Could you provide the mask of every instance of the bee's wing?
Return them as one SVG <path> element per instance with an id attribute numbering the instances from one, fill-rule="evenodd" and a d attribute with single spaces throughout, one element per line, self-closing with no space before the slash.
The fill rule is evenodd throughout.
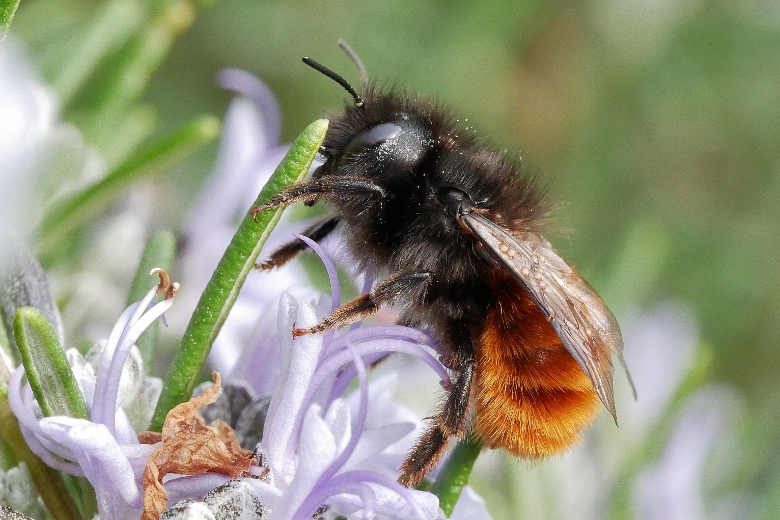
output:
<path id="1" fill-rule="evenodd" d="M 545 314 L 564 346 L 586 373 L 602 402 L 617 421 L 613 391 L 613 353 L 625 367 L 622 357 L 623 343 L 619 326 L 613 314 L 588 282 L 562 258 L 557 253 L 547 241 L 539 235 L 531 232 L 511 233 L 473 210 L 461 215 L 463 224 L 481 240 L 517 277 Z"/>

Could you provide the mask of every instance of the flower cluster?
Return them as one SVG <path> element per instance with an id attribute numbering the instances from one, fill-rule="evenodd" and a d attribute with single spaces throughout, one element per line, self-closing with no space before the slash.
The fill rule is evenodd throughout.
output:
<path id="1" fill-rule="evenodd" d="M 230 485 L 228 492 L 254 498 L 273 519 L 305 519 L 329 509 L 349 518 L 439 518 L 438 499 L 430 493 L 406 489 L 394 480 L 410 435 L 420 423 L 417 417 L 391 399 L 397 376 L 391 373 L 368 383 L 365 364 L 397 351 L 422 359 L 446 381 L 447 373 L 433 354 L 427 336 L 416 330 L 394 325 L 355 328 L 336 334 L 306 336 L 293 340 L 289 332 L 295 324 L 313 324 L 330 311 L 323 297 L 317 306 L 301 304 L 286 294 L 279 303 L 279 331 L 281 359 L 271 359 L 256 368 L 260 376 L 275 377 L 281 382 L 271 398 L 258 458 L 265 465 L 249 472 L 260 478 L 242 478 L 243 485 Z M 70 474 L 87 477 L 96 490 L 101 518 L 139 518 L 142 507 L 141 475 L 158 444 L 141 444 L 127 412 L 138 398 L 146 400 L 141 420 L 148 423 L 150 407 L 159 391 L 160 380 L 143 377 L 138 355 L 126 364 L 138 335 L 174 303 L 172 296 L 150 307 L 150 300 L 159 289 L 154 287 L 143 301 L 130 305 L 114 327 L 107 341 L 95 347 L 101 352 L 96 369 L 73 351 L 69 353 L 92 418 L 88 420 L 59 416 L 39 418 L 29 384 L 23 384 L 24 368 L 20 366 L 13 375 L 9 398 L 29 447 L 50 466 Z M 207 472 L 192 476 L 174 476 L 164 484 L 171 501 L 190 500 L 171 509 L 185 516 L 165 518 L 189 518 L 186 512 L 203 505 L 192 501 L 229 480 L 223 475 Z M 356 391 L 343 395 L 353 379 L 359 380 Z"/>
<path id="2" fill-rule="evenodd" d="M 90 420 L 62 416 L 40 417 L 30 384 L 24 382 L 25 368 L 21 365 L 14 371 L 9 388 L 9 405 L 19 421 L 20 428 L 28 445 L 34 453 L 51 467 L 72 475 L 87 477 L 95 489 L 99 510 L 103 518 L 137 518 L 138 514 L 132 509 L 140 507 L 142 493 L 136 483 L 137 477 L 155 448 L 139 443 L 136 431 L 126 410 L 135 410 L 137 423 L 148 423 L 161 386 L 160 379 L 144 377 L 140 357 L 134 346 L 140 334 L 172 305 L 177 285 L 167 284 L 167 275 L 161 272 L 161 284 L 151 289 L 143 300 L 128 307 L 114 326 L 108 339 L 94 347 L 86 357 L 100 359 L 95 365 L 88 363 L 75 349 L 68 350 L 68 357 L 90 412 Z M 166 299 L 149 307 L 151 300 L 158 291 L 167 291 Z"/>
<path id="3" fill-rule="evenodd" d="M 321 301 L 317 307 L 302 305 L 298 310 L 294 299 L 284 295 L 279 310 L 282 360 L 281 381 L 271 400 L 261 445 L 269 471 L 269 481 L 276 489 L 287 490 L 273 509 L 271 518 L 309 518 L 324 502 L 344 516 L 361 511 L 362 517 L 372 518 L 374 514 L 390 518 L 437 518 L 438 500 L 431 494 L 402 488 L 394 479 L 403 456 L 397 445 L 413 432 L 419 422 L 414 415 L 393 401 L 391 393 L 395 377 L 391 375 L 367 384 L 364 359 L 372 362 L 396 351 L 418 357 L 436 370 L 443 379 L 449 376 L 432 354 L 425 335 L 415 330 L 397 326 L 371 326 L 318 336 L 304 336 L 293 340 L 289 333 L 294 324 L 313 325 L 331 309 Z M 342 397 L 349 384 L 357 375 L 359 386 L 352 396 Z"/>

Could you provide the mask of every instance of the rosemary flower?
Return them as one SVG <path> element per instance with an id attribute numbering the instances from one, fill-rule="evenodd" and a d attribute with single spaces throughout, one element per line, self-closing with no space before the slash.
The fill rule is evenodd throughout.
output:
<path id="1" fill-rule="evenodd" d="M 115 324 L 107 340 L 93 347 L 93 356 L 100 359 L 95 366 L 88 364 L 73 348 L 67 353 L 90 413 L 90 420 L 61 416 L 41 417 L 29 384 L 24 382 L 25 370 L 21 365 L 13 372 L 8 397 L 11 408 L 19 421 L 20 428 L 28 445 L 35 454 L 51 467 L 72 475 L 86 477 L 95 489 L 100 517 L 106 519 L 137 519 L 141 513 L 141 492 L 139 476 L 155 446 L 140 444 L 127 410 L 136 410 L 139 421 L 148 423 L 161 386 L 160 379 L 144 377 L 140 357 L 134 345 L 139 335 L 172 305 L 177 284 L 168 285 L 166 273 L 158 271 L 163 281 L 149 291 L 144 299 L 128 307 Z M 159 290 L 167 291 L 165 300 L 150 306 L 151 299 Z"/>

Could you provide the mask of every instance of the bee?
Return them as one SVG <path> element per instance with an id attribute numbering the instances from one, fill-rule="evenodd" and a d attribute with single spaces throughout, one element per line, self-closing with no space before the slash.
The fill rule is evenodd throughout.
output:
<path id="1" fill-rule="evenodd" d="M 470 432 L 490 448 L 501 448 L 521 458 L 538 459 L 560 453 L 576 442 L 604 405 L 617 422 L 613 389 L 613 355 L 623 364 L 621 334 L 618 322 L 594 289 L 540 235 L 548 209 L 535 179 L 512 156 L 491 149 L 466 130 L 437 102 L 369 82 L 362 63 L 348 47 L 341 45 L 359 69 L 363 90 L 360 95 L 344 78 L 314 60 L 303 58 L 306 64 L 340 84 L 352 96 L 342 112 L 333 115 L 320 153 L 324 163 L 313 171 L 310 179 L 286 188 L 267 203 L 252 209 L 252 214 L 301 202 L 310 205 L 321 200 L 332 206 L 334 213 L 302 232 L 314 241 L 323 239 L 337 228 L 344 228 L 348 248 L 364 269 L 369 263 L 379 275 L 371 291 L 343 305 L 312 328 L 293 330 L 294 335 L 318 333 L 366 318 L 388 303 L 401 307 L 401 324 L 428 327 L 437 342 L 441 361 L 454 376 L 445 397 L 400 469 L 399 483 L 416 486 L 441 458 L 450 440 Z M 297 240 L 282 247 L 256 268 L 263 270 L 280 266 L 308 247 Z"/>

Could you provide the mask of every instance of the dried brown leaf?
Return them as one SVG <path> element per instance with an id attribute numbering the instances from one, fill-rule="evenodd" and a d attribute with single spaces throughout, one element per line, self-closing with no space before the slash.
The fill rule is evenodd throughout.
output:
<path id="1" fill-rule="evenodd" d="M 198 396 L 173 408 L 168 414 L 164 423 L 161 436 L 147 435 L 146 431 L 138 437 L 153 441 L 161 439 L 162 443 L 150 457 L 142 478 L 144 490 L 144 512 L 141 520 L 157 520 L 167 507 L 167 494 L 160 481 L 166 474 L 173 473 L 181 475 L 196 475 L 208 472 L 224 474 L 234 479 L 244 474 L 248 474 L 252 452 L 241 448 L 232 428 L 222 421 L 215 421 L 210 427 L 205 424 L 197 409 L 214 402 L 221 391 L 221 377 L 216 371 L 213 375 L 215 384 Z"/>

